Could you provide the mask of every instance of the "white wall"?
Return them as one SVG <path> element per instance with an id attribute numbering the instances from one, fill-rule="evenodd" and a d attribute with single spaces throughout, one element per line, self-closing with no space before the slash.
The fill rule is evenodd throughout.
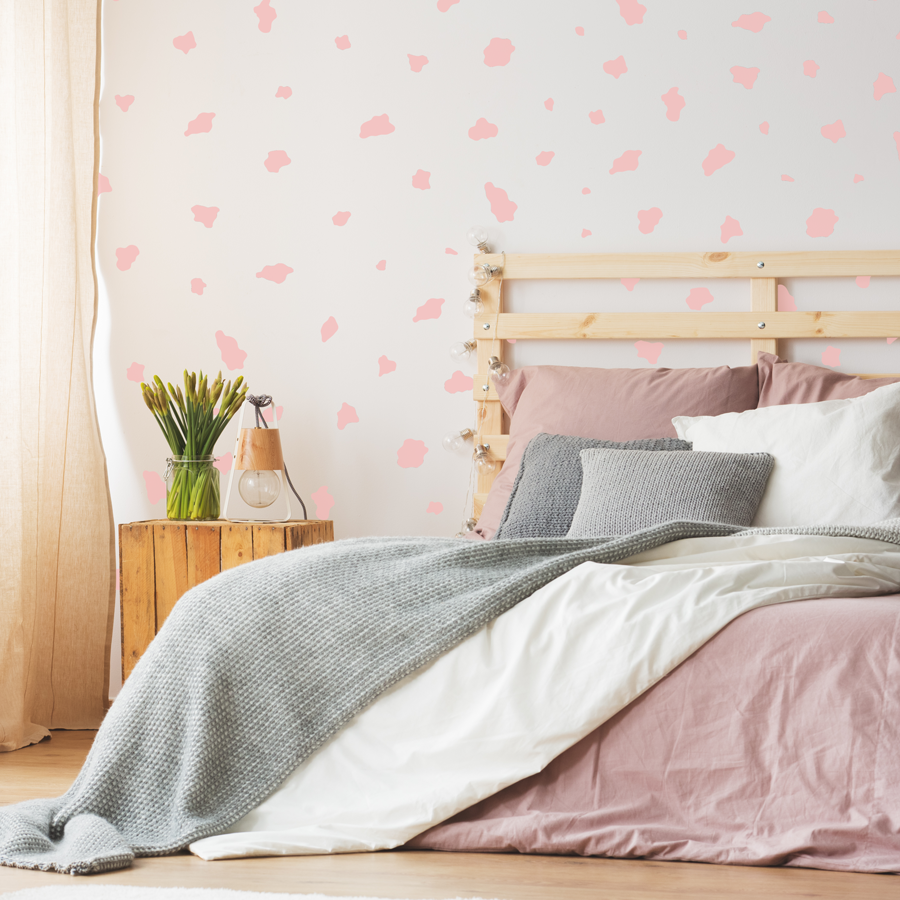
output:
<path id="1" fill-rule="evenodd" d="M 468 226 L 486 224 L 496 249 L 514 251 L 877 249 L 900 246 L 900 95 L 882 90 L 900 84 L 900 2 L 893 0 L 794 0 L 769 3 L 747 21 L 756 31 L 733 24 L 757 9 L 727 0 L 574 0 L 553 6 L 512 0 L 306 3 L 271 0 L 277 15 L 264 32 L 252 0 L 110 0 L 103 5 L 102 173 L 111 189 L 100 197 L 98 256 L 103 285 L 95 357 L 98 398 L 117 522 L 164 516 L 164 502 L 148 498 L 147 483 L 163 472 L 167 449 L 128 372 L 175 380 L 185 367 L 246 377 L 253 391 L 272 393 L 281 407 L 288 464 L 304 498 L 330 496 L 337 534 L 454 534 L 462 517 L 470 464 L 441 450 L 442 433 L 472 422 L 470 394 L 444 390 L 455 369 L 446 348 L 471 333 L 463 312 Z M 633 289 L 541 285 L 540 296 L 567 307 L 605 302 L 628 308 L 684 309 L 691 283 L 643 284 Z M 897 282 L 884 279 L 863 289 L 849 279 L 839 284 L 789 283 L 798 308 L 896 307 Z M 745 364 L 746 347 L 666 345 L 656 365 Z M 841 343 L 840 369 L 900 372 L 899 346 Z M 618 344 L 577 358 L 602 364 L 648 366 L 631 345 Z M 747 303 L 745 286 L 715 283 L 708 311 Z M 517 205 L 512 220 L 499 222 L 485 193 L 490 182 Z M 429 449 L 419 467 L 398 466 L 398 451 L 407 440 L 422 440 Z M 215 333 L 232 337 L 247 356 L 241 368 L 227 369 Z M 832 234 L 814 237 L 807 222 L 817 208 L 837 215 Z M 707 176 L 702 163 L 719 143 L 735 157 Z M 392 133 L 360 138 L 362 124 L 386 113 Z M 444 298 L 439 318 L 413 322 L 417 310 L 431 298 Z M 686 104 L 673 122 L 661 97 L 675 87 Z M 481 117 L 497 127 L 496 136 L 474 141 L 468 133 Z M 663 216 L 650 233 L 640 232 L 638 212 L 656 208 Z M 617 158 L 640 149 L 637 169 L 609 174 Z M 294 269 L 280 284 L 256 275 L 276 263 Z M 209 131 L 184 135 L 200 113 L 216 113 Z M 515 47 L 504 66 L 484 62 L 507 40 Z M 195 220 L 194 206 L 219 208 L 211 228 Z M 117 268 L 117 248 L 140 250 L 128 269 Z M 277 150 L 291 160 L 274 173 L 263 164 Z M 739 222 L 743 235 L 722 240 L 726 216 Z M 353 406 L 359 421 L 337 427 L 342 404 Z M 621 55 L 628 70 L 616 78 L 602 67 Z M 795 357 L 819 361 L 821 348 L 797 347 Z M 510 293 L 513 304 L 536 302 L 531 290 Z M 333 316 L 339 330 L 325 342 L 320 329 Z M 394 372 L 378 375 L 382 355 L 397 364 Z M 569 351 L 549 348 L 554 361 L 570 360 Z M 416 73 L 407 55 L 428 57 Z M 760 70 L 751 83 L 736 67 Z M 340 211 L 351 215 L 341 227 L 331 220 Z M 808 59 L 816 62 L 815 77 L 803 74 Z M 231 434 L 216 449 L 231 451 Z"/>

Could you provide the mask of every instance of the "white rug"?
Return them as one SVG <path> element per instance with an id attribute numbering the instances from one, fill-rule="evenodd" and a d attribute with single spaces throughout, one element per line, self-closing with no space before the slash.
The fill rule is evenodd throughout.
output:
<path id="1" fill-rule="evenodd" d="M 145 887 L 141 886 L 87 884 L 83 885 L 64 885 L 27 889 L 2 895 L 3 900 L 389 900 L 389 898 L 330 896 L 319 894 L 296 894 L 237 891 L 226 889 Z M 469 898 L 469 900 L 482 900 L 482 898 Z"/>

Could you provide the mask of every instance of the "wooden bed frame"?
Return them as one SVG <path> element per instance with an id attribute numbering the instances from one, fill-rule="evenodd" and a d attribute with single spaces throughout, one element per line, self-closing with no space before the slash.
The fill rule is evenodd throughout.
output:
<path id="1" fill-rule="evenodd" d="M 473 264 L 499 267 L 499 273 L 480 291 L 484 309 L 474 320 L 479 375 L 475 376 L 473 394 L 476 404 L 477 442 L 485 444 L 499 465 L 491 475 L 479 475 L 473 510 L 474 519 L 479 517 L 490 488 L 506 457 L 508 435 L 500 402 L 487 372 L 491 355 L 503 359 L 506 340 L 615 339 L 622 340 L 745 339 L 750 341 L 750 362 L 755 364 L 758 351 L 777 353 L 779 338 L 875 338 L 900 337 L 900 311 L 823 311 L 777 312 L 778 279 L 804 277 L 900 276 L 900 250 L 859 251 L 620 254 L 476 254 Z M 750 312 L 668 312 L 504 314 L 502 284 L 508 280 L 615 279 L 677 279 L 740 278 L 750 279 Z M 861 377 L 900 377 L 900 374 L 870 374 Z"/>

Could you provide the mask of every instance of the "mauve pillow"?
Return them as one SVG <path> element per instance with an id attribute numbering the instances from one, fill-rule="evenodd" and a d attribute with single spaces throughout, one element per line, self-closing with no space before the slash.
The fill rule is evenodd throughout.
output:
<path id="1" fill-rule="evenodd" d="M 671 419 L 677 415 L 719 415 L 726 412 L 741 412 L 756 408 L 758 399 L 758 378 L 756 366 L 682 369 L 610 369 L 554 366 L 537 366 L 513 370 L 506 385 L 497 385 L 498 395 L 511 420 L 506 462 L 492 486 L 476 529 L 482 537 L 491 538 L 498 527 L 515 480 L 523 453 L 530 440 L 541 432 L 620 442 L 650 438 L 677 437 Z"/>
<path id="2" fill-rule="evenodd" d="M 758 354 L 759 407 L 816 402 L 839 399 L 850 399 L 862 396 L 880 387 L 895 383 L 900 379 L 887 378 L 865 379 L 809 364 L 787 362 L 772 354 L 762 352 Z"/>

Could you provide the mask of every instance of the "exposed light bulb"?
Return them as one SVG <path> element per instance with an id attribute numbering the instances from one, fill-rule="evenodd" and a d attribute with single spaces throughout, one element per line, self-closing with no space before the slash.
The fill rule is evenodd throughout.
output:
<path id="1" fill-rule="evenodd" d="M 266 470 L 245 470 L 238 483 L 239 493 L 244 502 L 255 508 L 265 508 L 272 505 L 281 493 L 281 485 L 280 480 L 274 471 Z"/>
<path id="2" fill-rule="evenodd" d="M 494 356 L 489 358 L 488 364 L 490 375 L 493 380 L 502 384 L 508 383 L 511 371 L 509 366 L 501 362 L 498 357 Z"/>
<path id="3" fill-rule="evenodd" d="M 456 534 L 456 538 L 463 538 L 468 534 L 474 532 L 478 522 L 472 517 L 462 524 L 460 532 Z"/>
<path id="4" fill-rule="evenodd" d="M 489 283 L 499 269 L 496 267 L 484 264 L 485 265 L 474 265 L 468 274 L 468 278 L 471 284 L 478 288 L 483 287 Z"/>
<path id="5" fill-rule="evenodd" d="M 475 448 L 474 459 L 476 470 L 481 475 L 488 475 L 494 472 L 496 468 L 496 462 L 488 453 L 488 448 L 482 444 L 478 444 Z"/>
<path id="6" fill-rule="evenodd" d="M 464 342 L 460 341 L 453 344 L 450 348 L 449 355 L 453 361 L 460 363 L 468 359 L 476 348 L 475 341 L 468 341 Z"/>
<path id="7" fill-rule="evenodd" d="M 465 302 L 463 309 L 466 316 L 470 318 L 474 318 L 482 313 L 484 309 L 484 305 L 480 298 L 480 293 L 476 288 L 470 295 Z"/>
<path id="8" fill-rule="evenodd" d="M 466 238 L 471 245 L 476 247 L 483 253 L 488 252 L 487 244 L 488 237 L 486 229 L 480 226 L 472 226 L 467 232 Z"/>

